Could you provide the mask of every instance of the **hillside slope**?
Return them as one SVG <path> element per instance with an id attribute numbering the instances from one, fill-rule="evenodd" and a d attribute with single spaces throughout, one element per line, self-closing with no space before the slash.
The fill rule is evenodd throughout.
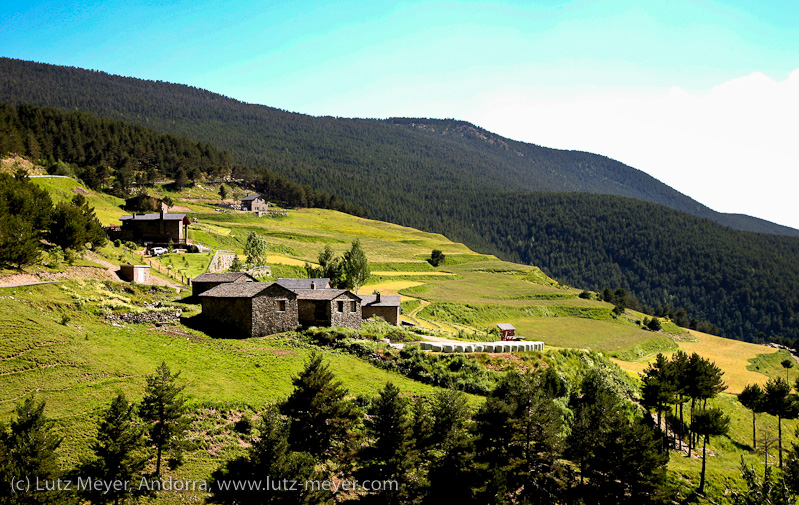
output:
<path id="1" fill-rule="evenodd" d="M 308 116 L 242 102 L 190 86 L 121 77 L 100 72 L 0 58 L 0 101 L 25 102 L 90 112 L 102 117 L 126 120 L 162 131 L 188 136 L 230 151 L 239 162 L 266 166 L 299 182 L 325 188 L 350 201 L 358 201 L 376 218 L 418 227 L 414 212 L 398 211 L 396 203 L 418 205 L 433 200 L 466 191 L 479 189 L 584 192 L 624 196 L 661 204 L 743 230 L 799 236 L 799 231 L 747 216 L 733 216 L 717 213 L 640 171 L 606 157 L 583 152 L 556 150 L 503 138 L 464 122 L 451 120 L 408 119 L 372 120 Z"/>
<path id="2" fill-rule="evenodd" d="M 178 128 L 197 135 L 214 135 L 237 156 L 252 160 L 268 160 L 269 168 L 300 182 L 309 181 L 317 188 L 335 192 L 348 202 L 366 207 L 372 217 L 442 234 L 479 251 L 539 266 L 549 275 L 583 288 L 622 287 L 637 294 L 645 306 L 684 307 L 690 317 L 716 324 L 726 336 L 750 340 L 799 337 L 799 296 L 788 287 L 799 282 L 795 259 L 799 244 L 798 238 L 754 234 L 727 228 L 705 219 L 627 197 L 553 192 L 564 184 L 572 191 L 593 187 L 603 190 L 641 194 L 646 186 L 663 197 L 666 186 L 648 185 L 649 176 L 600 156 L 554 150 L 509 141 L 461 122 L 441 120 L 393 120 L 385 121 L 314 118 L 243 103 L 189 87 L 117 77 L 101 73 L 0 59 L 0 92 L 94 110 L 168 130 Z M 81 146 L 87 137 L 70 127 L 81 117 L 55 119 L 47 132 L 58 131 L 63 145 Z M 526 185 L 548 190 L 534 193 L 518 191 Z M 194 160 L 184 157 L 178 161 L 191 166 Z M 685 196 L 671 192 L 678 201 Z"/>

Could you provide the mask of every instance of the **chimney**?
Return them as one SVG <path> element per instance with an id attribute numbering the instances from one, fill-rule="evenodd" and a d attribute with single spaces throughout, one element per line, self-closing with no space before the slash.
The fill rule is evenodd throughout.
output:
<path id="1" fill-rule="evenodd" d="M 375 302 L 378 303 L 382 302 L 381 301 L 381 296 L 380 292 L 376 292 L 376 298 Z"/>
<path id="2" fill-rule="evenodd" d="M 316 284 L 313 280 L 311 283 L 311 285 L 310 289 L 315 290 L 316 288 Z"/>

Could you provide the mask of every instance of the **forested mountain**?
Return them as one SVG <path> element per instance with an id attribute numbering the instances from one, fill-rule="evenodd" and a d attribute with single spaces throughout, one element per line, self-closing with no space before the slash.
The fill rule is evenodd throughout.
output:
<path id="1" fill-rule="evenodd" d="M 44 163 L 52 173 L 81 178 L 91 189 L 108 191 L 125 198 L 134 185 L 145 186 L 163 178 L 174 179 L 176 184 L 181 186 L 196 180 L 244 179 L 247 183 L 272 201 L 294 206 L 335 209 L 357 215 L 364 215 L 364 210 L 359 206 L 343 202 L 338 196 L 315 190 L 308 185 L 301 185 L 262 167 L 253 168 L 233 163 L 230 155 L 207 144 L 175 135 L 158 133 L 148 128 L 117 120 L 102 119 L 84 112 L 62 110 L 24 104 L 17 106 L 0 102 L 0 155 L 19 154 Z"/>
<path id="2" fill-rule="evenodd" d="M 625 196 L 661 204 L 743 230 L 799 236 L 799 231 L 747 216 L 719 214 L 640 171 L 603 156 L 575 151 L 555 150 L 503 138 L 464 122 L 452 120 L 404 119 L 379 120 L 314 117 L 246 103 L 194 87 L 115 76 L 101 72 L 0 58 L 0 101 L 51 106 L 89 112 L 101 117 L 125 120 L 163 132 L 181 135 L 228 150 L 237 162 L 266 167 L 297 182 L 323 188 L 351 202 L 357 201 L 375 218 L 416 226 L 401 206 L 412 205 L 419 209 L 421 217 L 426 211 L 424 203 L 469 190 L 570 191 Z"/>
<path id="3" fill-rule="evenodd" d="M 551 276 L 569 284 L 596 289 L 606 286 L 621 286 L 634 293 L 650 308 L 649 312 L 661 315 L 665 307 L 684 307 L 689 318 L 709 321 L 719 326 L 723 336 L 753 341 L 778 335 L 793 340 L 799 339 L 799 295 L 796 288 L 799 283 L 799 238 L 744 232 L 656 204 L 616 196 L 537 192 L 521 193 L 474 194 L 469 205 L 442 205 L 430 216 L 431 224 L 436 221 L 469 222 L 470 227 L 458 229 L 459 238 L 510 259 L 540 266 Z"/>
<path id="4" fill-rule="evenodd" d="M 726 219 L 731 226 L 788 235 L 798 231 L 744 216 L 717 214 L 639 171 L 604 157 L 580 152 L 560 151 L 507 140 L 466 123 L 452 120 L 391 119 L 385 121 L 306 116 L 242 102 L 187 86 L 125 78 L 84 70 L 0 58 L 0 99 L 16 103 L 26 102 L 88 112 L 107 118 L 121 119 L 158 130 L 187 136 L 204 149 L 225 148 L 236 163 L 259 165 L 289 180 L 340 195 L 345 201 L 362 205 L 372 217 L 444 234 L 481 251 L 538 265 L 548 273 L 579 288 L 622 287 L 635 293 L 645 305 L 684 307 L 691 317 L 718 325 L 726 336 L 752 340 L 761 337 L 799 338 L 799 293 L 790 288 L 799 282 L 799 238 L 738 231 L 713 222 Z M 263 178 L 259 190 L 269 191 L 275 179 Z"/>

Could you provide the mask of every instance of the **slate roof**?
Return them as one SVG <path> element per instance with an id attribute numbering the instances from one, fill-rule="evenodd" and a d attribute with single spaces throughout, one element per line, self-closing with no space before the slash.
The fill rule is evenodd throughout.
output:
<path id="1" fill-rule="evenodd" d="M 221 284 L 198 295 L 200 297 L 223 298 L 253 298 L 271 286 L 275 285 L 275 283 L 251 282 L 240 282 L 238 283 L 227 283 Z M 291 291 L 281 287 L 286 293 L 290 295 Z"/>
<path id="2" fill-rule="evenodd" d="M 496 326 L 501 330 L 515 330 L 515 327 L 508 323 L 498 323 Z"/>
<path id="3" fill-rule="evenodd" d="M 388 295 L 380 294 L 380 302 L 377 302 L 377 294 L 365 294 L 363 295 L 358 295 L 362 301 L 362 306 L 379 307 L 396 307 L 401 305 L 401 297 L 398 295 Z"/>
<path id="4" fill-rule="evenodd" d="M 161 213 L 148 213 L 146 214 L 139 214 L 120 216 L 119 221 L 155 221 L 161 219 Z M 186 220 L 186 214 L 180 213 L 165 213 L 163 216 L 163 220 L 167 221 Z"/>
<path id="5" fill-rule="evenodd" d="M 254 277 L 244 272 L 226 272 L 224 273 L 204 273 L 193 279 L 192 282 L 235 282 L 243 277 L 249 278 L 249 281 L 258 281 Z"/>
<path id="6" fill-rule="evenodd" d="M 241 202 L 242 201 L 252 201 L 258 199 L 262 199 L 262 196 L 258 194 L 252 194 L 242 198 Z"/>
<path id="7" fill-rule="evenodd" d="M 314 278 L 306 279 L 284 278 L 279 278 L 276 283 L 291 290 L 306 289 L 311 289 L 311 283 L 315 283 L 316 289 L 325 289 L 328 285 L 331 279 L 327 278 Z"/>
<path id="8" fill-rule="evenodd" d="M 290 290 L 297 294 L 298 300 L 332 300 L 348 292 L 346 289 L 293 289 Z"/>

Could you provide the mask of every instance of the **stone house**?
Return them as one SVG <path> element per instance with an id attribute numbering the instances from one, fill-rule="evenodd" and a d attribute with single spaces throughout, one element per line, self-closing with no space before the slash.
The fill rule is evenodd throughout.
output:
<path id="1" fill-rule="evenodd" d="M 197 296 L 204 292 L 221 284 L 228 283 L 257 282 L 256 278 L 249 274 L 244 272 L 225 272 L 223 273 L 204 273 L 200 275 L 192 280 L 192 295 Z"/>
<path id="2" fill-rule="evenodd" d="M 299 323 L 304 326 L 333 326 L 360 329 L 362 321 L 361 301 L 359 297 L 347 290 L 341 289 L 297 289 L 291 291 L 296 294 L 298 302 L 298 311 Z"/>
<path id="3" fill-rule="evenodd" d="M 253 211 L 264 211 L 264 212 L 268 210 L 268 202 L 260 195 L 256 194 L 252 194 L 247 196 L 241 200 L 241 206 L 242 210 Z"/>
<path id="4" fill-rule="evenodd" d="M 174 244 L 186 244 L 187 228 L 190 222 L 186 214 L 178 213 L 167 213 L 162 210 L 160 213 L 153 213 L 126 215 L 119 218 L 122 224 L 119 234 L 120 239 L 141 243 L 166 244 L 170 242 Z"/>
<path id="5" fill-rule="evenodd" d="M 379 316 L 387 322 L 394 325 L 400 325 L 400 317 L 401 297 L 398 295 L 382 295 L 381 293 L 371 294 L 357 295 L 361 298 L 362 312 L 363 319 L 368 319 L 375 316 Z"/>
<path id="6" fill-rule="evenodd" d="M 275 283 L 247 282 L 232 282 L 221 284 L 200 294 L 203 317 L 219 326 L 249 337 L 259 337 L 297 329 L 300 325 L 298 313 L 298 296 L 294 292 Z"/>

